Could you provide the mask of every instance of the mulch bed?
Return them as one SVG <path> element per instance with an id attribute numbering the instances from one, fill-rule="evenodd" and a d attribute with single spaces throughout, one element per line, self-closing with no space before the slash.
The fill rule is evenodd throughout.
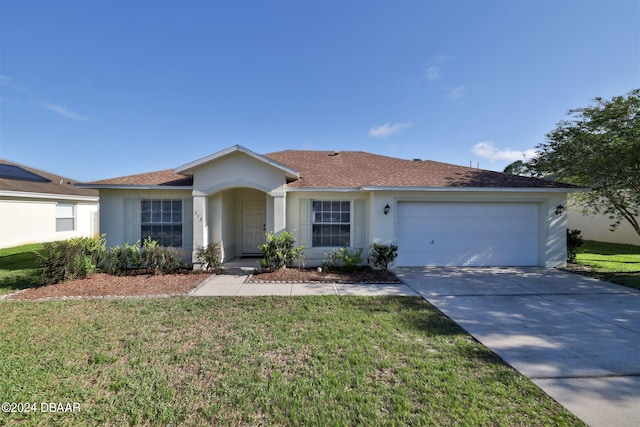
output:
<path id="1" fill-rule="evenodd" d="M 161 296 L 185 295 L 211 274 L 196 272 L 185 272 L 177 274 L 156 275 L 148 274 L 134 274 L 122 276 L 114 276 L 103 273 L 96 273 L 84 279 L 79 279 L 57 284 L 25 289 L 3 297 L 7 300 L 37 300 L 60 299 L 97 298 Z M 352 271 L 341 269 L 334 269 L 330 272 L 325 270 L 288 268 L 272 272 L 260 272 L 251 276 L 250 283 L 401 283 L 392 272 L 383 273 L 367 267 L 363 267 Z"/>
<path id="2" fill-rule="evenodd" d="M 155 296 L 184 295 L 210 275 L 197 272 L 187 272 L 179 274 L 156 275 L 146 274 L 119 276 L 114 276 L 102 273 L 97 273 L 85 278 L 52 285 L 49 285 L 23 290 L 10 295 L 5 299 L 14 300 L 31 300 L 61 298 L 75 298 L 90 297 L 94 298 L 124 296 Z"/>
<path id="3" fill-rule="evenodd" d="M 344 269 L 332 269 L 330 272 L 323 269 L 320 273 L 317 269 L 308 269 L 287 268 L 271 272 L 260 272 L 253 275 L 250 279 L 250 283 L 401 283 L 393 273 L 374 270 L 369 267 L 361 267 L 353 271 L 349 271 Z"/>

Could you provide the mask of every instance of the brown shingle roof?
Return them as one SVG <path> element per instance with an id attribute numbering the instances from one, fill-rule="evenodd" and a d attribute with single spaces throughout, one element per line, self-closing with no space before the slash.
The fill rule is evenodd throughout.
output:
<path id="1" fill-rule="evenodd" d="M 88 184 L 93 185 L 120 185 L 143 186 L 191 186 L 193 182 L 193 178 L 185 175 L 175 173 L 170 169 L 168 170 L 164 170 L 140 174 L 95 181 Z"/>
<path id="2" fill-rule="evenodd" d="M 46 179 L 47 182 L 43 182 L 19 179 L 0 178 L 0 191 L 10 191 L 31 193 L 52 194 L 56 194 L 70 196 L 81 196 L 98 197 L 98 193 L 96 190 L 79 188 L 75 187 L 76 181 L 68 178 L 2 159 L 0 159 L 0 164 L 14 166 L 25 170 Z"/>
<path id="3" fill-rule="evenodd" d="M 551 181 L 531 178 L 432 161 L 414 161 L 357 151 L 345 151 L 337 153 L 328 151 L 287 150 L 266 154 L 264 156 L 299 172 L 301 178 L 288 183 L 289 187 L 300 188 L 359 188 L 365 186 L 377 187 L 488 188 L 574 188 L 570 185 Z M 159 171 L 91 182 L 86 185 L 143 186 L 190 186 L 193 182 L 192 177 L 176 173 L 172 170 Z"/>
<path id="4" fill-rule="evenodd" d="M 289 184 L 288 186 L 302 188 L 358 188 L 363 186 L 386 187 L 459 187 L 476 188 L 480 187 L 501 188 L 572 188 L 572 186 L 552 181 L 531 178 L 431 161 L 412 161 L 358 151 L 346 151 L 337 153 L 328 151 L 307 151 L 287 150 L 264 155 L 299 171 L 302 178 Z"/>

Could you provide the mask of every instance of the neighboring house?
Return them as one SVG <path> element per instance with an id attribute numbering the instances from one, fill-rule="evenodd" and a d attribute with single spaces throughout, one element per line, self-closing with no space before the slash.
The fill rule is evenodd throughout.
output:
<path id="1" fill-rule="evenodd" d="M 74 237 L 86 236 L 91 237 L 98 234 L 98 192 L 94 190 L 76 188 L 73 180 L 12 162 L 0 159 L 0 249 L 30 243 L 36 243 L 68 239 Z"/>
<path id="2" fill-rule="evenodd" d="M 584 239 L 602 242 L 626 244 L 640 245 L 640 237 L 628 221 L 623 220 L 615 230 L 611 231 L 610 226 L 613 221 L 606 215 L 584 215 L 577 207 L 573 207 L 569 202 L 568 217 L 568 228 L 573 229 L 577 229 L 581 231 L 581 235 Z"/>
<path id="3" fill-rule="evenodd" d="M 412 161 L 356 151 L 284 151 L 261 155 L 237 145 L 174 169 L 92 182 L 80 186 L 100 190 L 101 232 L 106 233 L 108 246 L 132 243 L 149 235 L 164 245 L 180 246 L 189 252 L 210 242 L 221 242 L 224 260 L 258 254 L 258 245 L 265 241 L 265 232 L 288 230 L 294 233 L 298 244 L 303 245 L 306 266 L 318 265 L 335 247 L 365 248 L 373 242 L 394 243 L 399 246 L 398 266 L 448 265 L 535 266 L 555 267 L 566 264 L 566 214 L 562 214 L 569 193 L 576 189 L 565 184 L 429 161 Z"/>

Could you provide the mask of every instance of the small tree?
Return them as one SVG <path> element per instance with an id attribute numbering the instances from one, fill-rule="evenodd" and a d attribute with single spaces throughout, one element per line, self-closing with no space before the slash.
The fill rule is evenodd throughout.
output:
<path id="1" fill-rule="evenodd" d="M 288 265 L 293 264 L 302 254 L 303 246 L 295 247 L 295 239 L 291 233 L 285 230 L 277 234 L 270 230 L 266 237 L 266 243 L 259 246 L 259 250 L 265 255 L 260 263 L 261 267 L 267 270 L 272 271 L 284 268 Z"/>
<path id="2" fill-rule="evenodd" d="M 577 229 L 567 229 L 567 258 L 569 262 L 575 262 L 577 254 L 579 248 L 584 245 L 584 241 L 581 235 L 581 231 Z"/>
<path id="3" fill-rule="evenodd" d="M 368 262 L 375 268 L 380 270 L 384 272 L 388 271 L 388 266 L 394 262 L 397 256 L 398 245 L 392 244 L 373 243 L 369 248 Z"/>
<path id="4" fill-rule="evenodd" d="M 537 155 L 524 166 L 538 176 L 551 178 L 593 190 L 578 194 L 574 197 L 584 213 L 608 215 L 612 222 L 611 229 L 615 229 L 623 220 L 627 220 L 640 236 L 640 120 L 640 89 L 634 89 L 626 96 L 618 96 L 608 100 L 595 98 L 596 105 L 568 111 L 573 119 L 562 121 L 546 137 L 546 142 L 539 145 Z"/>

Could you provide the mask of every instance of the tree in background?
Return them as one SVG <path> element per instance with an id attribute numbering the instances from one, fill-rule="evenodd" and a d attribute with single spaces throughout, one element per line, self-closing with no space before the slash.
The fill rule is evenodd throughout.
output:
<path id="1" fill-rule="evenodd" d="M 615 229 L 623 220 L 628 221 L 640 236 L 640 89 L 634 89 L 625 96 L 617 96 L 610 99 L 595 98 L 595 105 L 571 110 L 567 113 L 573 118 L 558 123 L 555 129 L 546 135 L 546 141 L 536 147 L 538 151 L 536 156 L 524 165 L 534 176 L 552 178 L 556 180 L 591 189 L 593 191 L 580 193 L 575 198 L 585 214 L 607 214 L 612 221 L 611 230 Z"/>
<path id="2" fill-rule="evenodd" d="M 505 167 L 503 171 L 505 173 L 522 176 L 530 176 L 530 172 L 528 171 L 526 163 L 522 160 L 517 160 Z"/>

